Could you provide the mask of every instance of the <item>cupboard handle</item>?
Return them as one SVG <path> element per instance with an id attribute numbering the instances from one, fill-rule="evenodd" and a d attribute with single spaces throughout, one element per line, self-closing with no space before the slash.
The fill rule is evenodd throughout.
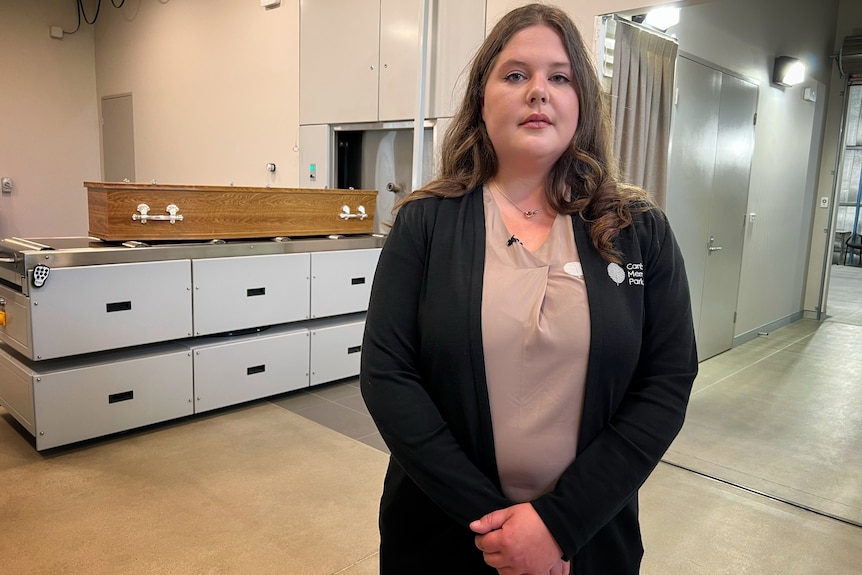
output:
<path id="1" fill-rule="evenodd" d="M 264 373 L 266 371 L 266 367 L 264 363 L 260 365 L 249 367 L 247 369 L 247 375 L 252 375 L 260 373 Z"/>

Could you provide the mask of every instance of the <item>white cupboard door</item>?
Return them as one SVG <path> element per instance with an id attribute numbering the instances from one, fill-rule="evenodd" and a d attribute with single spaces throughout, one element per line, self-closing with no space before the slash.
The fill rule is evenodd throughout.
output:
<path id="1" fill-rule="evenodd" d="M 378 117 L 381 122 L 415 119 L 417 108 L 419 57 L 419 12 L 422 2 L 407 2 L 403 0 L 380 0 L 380 64 L 379 87 L 379 110 Z"/>
<path id="2" fill-rule="evenodd" d="M 427 117 L 432 118 L 452 117 L 463 96 L 469 72 L 469 65 L 473 56 L 484 39 L 485 29 L 485 0 L 436 0 L 435 5 L 436 13 L 432 21 L 432 28 L 430 41 L 434 50 L 433 66 L 429 66 L 429 76 L 426 88 L 428 94 Z"/>
<path id="3" fill-rule="evenodd" d="M 328 124 L 377 121 L 379 50 L 379 0 L 302 0 L 300 8 L 300 124 Z"/>

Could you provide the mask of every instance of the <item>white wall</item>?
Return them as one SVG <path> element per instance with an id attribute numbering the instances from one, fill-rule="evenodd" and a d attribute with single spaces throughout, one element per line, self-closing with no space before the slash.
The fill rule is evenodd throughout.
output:
<path id="1" fill-rule="evenodd" d="M 70 0 L 4 1 L 0 4 L 0 70 L 4 71 L 0 84 L 0 175 L 14 178 L 14 193 L 0 195 L 0 237 L 33 237 L 87 235 L 87 202 L 83 181 L 100 179 L 100 160 L 94 63 L 94 46 L 92 29 L 85 26 L 77 33 L 59 40 L 49 37 L 49 26 L 56 25 L 73 31 L 76 21 L 73 4 Z"/>
<path id="2" fill-rule="evenodd" d="M 256 0 L 184 0 L 180 1 L 136 0 L 117 10 L 104 1 L 95 36 L 98 97 L 129 93 L 133 95 L 137 181 L 190 184 L 298 187 L 298 155 L 299 0 L 283 0 L 280 7 L 266 10 Z M 265 170 L 267 162 L 278 166 L 274 175 Z"/>

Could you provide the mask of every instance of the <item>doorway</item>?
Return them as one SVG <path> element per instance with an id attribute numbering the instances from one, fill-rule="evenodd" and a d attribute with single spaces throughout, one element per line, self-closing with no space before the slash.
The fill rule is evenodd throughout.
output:
<path id="1" fill-rule="evenodd" d="M 103 176 L 106 182 L 136 181 L 133 115 L 133 103 L 131 94 L 103 97 L 101 101 L 101 117 Z"/>
<path id="2" fill-rule="evenodd" d="M 826 281 L 825 272 L 829 272 L 827 297 L 824 302 L 825 320 L 862 325 L 862 255 L 859 248 L 862 229 L 862 76 L 851 76 L 845 87 L 845 107 L 843 115 L 842 140 L 839 144 L 838 158 L 840 167 L 836 172 L 835 190 L 833 199 L 834 213 L 832 252 L 824 266 L 824 282 Z"/>
<path id="3" fill-rule="evenodd" d="M 758 91 L 756 84 L 687 54 L 680 53 L 677 63 L 675 99 L 669 165 L 667 212 L 685 259 L 692 300 L 692 308 L 700 361 L 730 349 L 733 343 L 745 228 Z"/>

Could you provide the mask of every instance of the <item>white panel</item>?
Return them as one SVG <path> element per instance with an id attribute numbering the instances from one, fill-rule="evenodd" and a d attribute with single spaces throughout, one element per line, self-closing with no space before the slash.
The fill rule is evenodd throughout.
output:
<path id="1" fill-rule="evenodd" d="M 44 285 L 30 292 L 34 359 L 47 359 L 189 337 L 191 333 L 191 318 L 190 265 L 188 260 L 86 266 L 52 269 Z"/>
<path id="2" fill-rule="evenodd" d="M 407 120 L 415 118 L 417 109 L 418 70 L 419 58 L 419 10 L 423 0 L 408 2 L 401 0 L 380 0 L 380 64 L 378 117 L 380 121 Z"/>
<path id="3" fill-rule="evenodd" d="M 173 352 L 141 357 L 121 359 L 41 373 L 34 383 L 37 449 L 41 450 L 189 415 L 193 412 L 192 397 L 192 361 L 188 349 L 176 348 Z"/>
<path id="4" fill-rule="evenodd" d="M 32 384 L 35 374 L 13 356 L 0 348 L 0 404 L 33 435 L 35 435 L 35 415 L 33 403 L 33 393 Z"/>
<path id="5" fill-rule="evenodd" d="M 30 302 L 28 298 L 20 293 L 12 290 L 0 284 L 0 297 L 3 301 L 2 307 L 4 314 L 3 322 L 0 326 L 0 340 L 6 343 L 21 353 L 32 358 L 32 346 L 30 324 Z"/>
<path id="6" fill-rule="evenodd" d="M 299 79 L 301 124 L 317 124 L 376 121 L 378 94 L 379 0 L 302 0 L 300 7 L 300 70 Z"/>
<path id="7" fill-rule="evenodd" d="M 303 329 L 270 335 L 264 334 L 235 338 L 212 344 L 205 344 L 192 347 L 194 355 L 194 378 L 195 412 L 200 412 L 261 398 L 309 386 L 309 330 Z"/>
<path id="8" fill-rule="evenodd" d="M 373 277 L 381 250 L 377 248 L 361 250 L 348 250 L 328 252 L 319 252 L 312 254 L 312 280 L 311 313 L 312 318 L 318 318 L 349 313 L 365 311 L 368 305 Z"/>
<path id="9" fill-rule="evenodd" d="M 332 156 L 331 129 L 329 125 L 307 125 L 299 127 L 300 163 L 299 185 L 304 188 L 323 189 L 333 188 L 331 160 Z"/>
<path id="10" fill-rule="evenodd" d="M 193 260 L 194 292 L 194 325 L 195 335 L 215 334 L 309 319 L 309 255 L 302 253 L 199 259 Z"/>
<path id="11" fill-rule="evenodd" d="M 467 67 L 472 57 L 484 39 L 485 27 L 485 0 L 437 0 L 435 4 L 435 13 L 432 31 L 432 44 L 435 50 L 432 62 L 434 66 L 429 66 L 430 76 L 429 83 L 428 118 L 452 117 L 463 95 L 468 75 Z"/>
<path id="12" fill-rule="evenodd" d="M 311 386 L 358 375 L 360 369 L 361 347 L 364 331 L 365 321 L 361 321 L 311 330 Z"/>

